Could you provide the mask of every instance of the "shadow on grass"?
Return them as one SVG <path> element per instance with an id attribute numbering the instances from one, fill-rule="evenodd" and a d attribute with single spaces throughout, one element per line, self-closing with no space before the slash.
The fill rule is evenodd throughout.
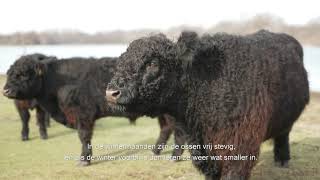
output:
<path id="1" fill-rule="evenodd" d="M 40 136 L 40 134 L 35 136 L 30 137 L 30 134 L 28 140 L 27 140 L 22 141 L 20 136 L 20 141 L 23 142 L 27 142 L 36 140 L 41 139 L 39 140 L 45 141 L 49 139 L 55 138 L 68 135 L 68 134 L 77 133 L 77 131 L 69 131 L 71 130 L 67 131 L 58 132 L 51 134 L 52 133 L 48 132 L 48 139 L 42 139 Z"/>
<path id="2" fill-rule="evenodd" d="M 145 117 L 141 117 L 136 120 L 136 124 L 130 124 L 129 119 L 124 117 L 118 117 L 108 116 L 110 117 L 105 117 L 98 120 L 95 125 L 95 130 L 98 131 L 103 131 L 111 129 L 113 130 L 115 129 L 127 127 L 132 127 L 132 128 L 144 126 L 149 126 L 144 123 L 140 123 L 140 121 L 144 121 L 145 122 L 147 118 L 148 120 L 146 121 L 149 121 L 151 126 L 153 123 L 157 123 L 157 119 L 148 118 Z"/>
<path id="3" fill-rule="evenodd" d="M 72 130 L 68 129 L 67 131 L 60 132 L 52 134 L 50 133 L 48 133 L 48 137 L 49 139 L 54 138 L 55 138 L 68 135 L 70 134 L 77 133 L 77 131 L 76 130 Z"/>

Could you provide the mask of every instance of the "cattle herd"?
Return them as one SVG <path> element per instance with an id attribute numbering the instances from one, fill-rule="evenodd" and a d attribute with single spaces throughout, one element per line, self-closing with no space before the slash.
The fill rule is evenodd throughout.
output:
<path id="1" fill-rule="evenodd" d="M 194 32 L 182 32 L 177 41 L 172 41 L 162 34 L 154 35 L 134 40 L 120 57 L 113 58 L 107 57 L 98 59 L 92 58 L 79 58 L 61 59 L 41 54 L 32 54 L 19 57 L 7 72 L 7 80 L 2 93 L 9 98 L 15 99 L 15 103 L 23 123 L 22 140 L 28 140 L 29 108 L 35 108 L 37 112 L 37 121 L 42 139 L 48 138 L 46 129 L 49 117 L 69 128 L 77 129 L 82 146 L 80 165 L 89 165 L 92 154 L 90 147 L 95 121 L 101 117 L 116 116 L 127 117 L 133 124 L 139 116 L 158 117 L 161 132 L 156 144 L 165 144 L 171 134 L 174 133 L 176 146 L 180 147 L 186 143 L 190 145 L 200 145 L 201 148 L 189 149 L 191 157 L 198 157 L 250 155 L 258 156 L 261 143 L 268 139 L 274 139 L 274 163 L 281 167 L 287 167 L 290 159 L 289 134 L 294 123 L 298 118 L 309 101 L 309 88 L 307 74 L 303 64 L 303 50 L 298 41 L 289 35 L 262 30 L 245 36 L 232 35 L 221 33 L 200 36 Z M 242 180 L 248 179 L 256 161 L 252 160 L 239 161 L 227 159 L 219 160 L 192 158 L 192 163 L 207 179 Z M 234 145 L 234 150 L 202 148 L 208 144 Z M 172 156 L 180 156 L 183 151 L 182 147 L 173 150 Z M 160 154 L 162 149 L 153 149 L 154 154 Z"/>

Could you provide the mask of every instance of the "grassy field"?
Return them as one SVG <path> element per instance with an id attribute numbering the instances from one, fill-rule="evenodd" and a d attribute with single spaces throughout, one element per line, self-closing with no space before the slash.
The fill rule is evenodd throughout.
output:
<path id="1" fill-rule="evenodd" d="M 30 140 L 23 143 L 20 139 L 21 122 L 11 100 L 0 95 L 0 179 L 34 179 L 121 179 L 199 179 L 203 177 L 192 166 L 191 161 L 174 162 L 165 160 L 153 161 L 124 161 L 120 160 L 106 161 L 93 161 L 92 165 L 88 167 L 76 167 L 77 161 L 64 159 L 65 155 L 78 155 L 80 152 L 80 143 L 76 131 L 67 128 L 52 121 L 52 126 L 48 129 L 49 139 L 45 140 L 40 139 L 38 129 L 35 122 L 35 116 L 33 111 L 30 126 Z M 261 155 L 252 173 L 252 180 L 304 179 L 311 180 L 320 179 L 320 95 L 313 93 L 311 98 L 311 102 L 299 120 L 295 125 L 290 137 L 292 158 L 289 168 L 278 168 L 273 165 L 272 140 L 264 143 L 261 149 Z M 150 119 L 145 117 L 138 120 L 136 126 L 129 125 L 128 120 L 121 118 L 105 118 L 97 121 L 94 133 L 93 141 L 93 145 L 104 144 L 152 144 L 155 142 L 159 132 L 159 128 L 156 119 Z M 140 156 L 151 155 L 151 150 L 100 150 L 94 149 L 93 156 L 104 155 L 110 155 L 118 157 L 124 155 L 136 155 Z M 0 76 L 0 89 L 4 86 L 5 76 Z M 172 150 L 167 150 L 162 153 L 162 156 L 169 156 Z M 173 142 L 171 137 L 169 144 Z M 189 155 L 186 151 L 184 155 Z"/>

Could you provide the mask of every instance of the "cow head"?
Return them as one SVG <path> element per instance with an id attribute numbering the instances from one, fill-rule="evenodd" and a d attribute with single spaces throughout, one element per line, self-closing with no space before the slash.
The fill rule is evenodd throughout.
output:
<path id="1" fill-rule="evenodd" d="M 20 57 L 9 69 L 7 72 L 7 81 L 5 85 L 3 90 L 3 94 L 9 98 L 20 99 L 30 99 L 36 97 L 42 89 L 43 77 L 46 71 L 46 65 L 43 60 L 50 58 L 41 54 L 31 54 L 33 55 L 28 55 Z"/>
<path id="2" fill-rule="evenodd" d="M 120 56 L 116 72 L 107 88 L 106 95 L 107 100 L 117 111 L 128 111 L 139 112 L 143 114 L 149 113 L 167 107 L 170 103 L 174 103 L 185 91 L 183 85 L 189 74 L 197 74 L 201 75 L 202 70 L 201 66 L 206 63 L 206 56 L 210 54 L 205 50 L 203 53 L 197 49 L 203 49 L 196 33 L 192 32 L 183 32 L 180 37 L 177 43 L 174 43 L 161 34 L 159 35 L 139 39 L 132 42 L 125 53 Z"/>

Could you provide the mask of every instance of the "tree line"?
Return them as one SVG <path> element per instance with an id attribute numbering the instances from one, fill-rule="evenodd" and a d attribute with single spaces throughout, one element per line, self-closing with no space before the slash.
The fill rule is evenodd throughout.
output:
<path id="1" fill-rule="evenodd" d="M 219 32 L 223 32 L 237 34 L 241 35 L 251 33 L 261 29 L 266 29 L 275 32 L 282 32 L 290 34 L 299 40 L 302 44 L 320 46 L 320 17 L 314 19 L 303 25 L 291 25 L 284 22 L 281 18 L 266 14 L 258 15 L 250 19 L 243 21 L 223 21 L 209 28 L 183 25 L 171 28 L 161 32 L 163 33 L 172 39 L 176 39 L 182 30 L 190 30 L 198 32 L 200 34 L 207 33 L 211 34 Z M 50 45 L 59 44 L 126 44 L 140 37 L 153 34 L 160 32 L 160 30 L 154 29 L 141 29 L 139 30 L 124 31 L 120 30 L 108 32 L 100 32 L 93 34 L 89 34 L 75 30 L 54 30 L 39 32 L 32 31 L 30 32 L 18 32 L 7 35 L 0 35 L 0 45 L 39 45 L 50 44 Z"/>

